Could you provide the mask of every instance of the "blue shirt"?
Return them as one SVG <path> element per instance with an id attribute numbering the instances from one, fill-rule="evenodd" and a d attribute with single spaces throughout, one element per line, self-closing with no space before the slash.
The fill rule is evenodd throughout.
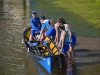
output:
<path id="1" fill-rule="evenodd" d="M 69 37 L 70 33 L 66 27 L 65 28 L 65 30 L 68 35 L 66 36 L 65 41 L 65 42 L 69 42 Z M 65 24 L 63 25 L 65 26 Z"/>
<path id="2" fill-rule="evenodd" d="M 39 17 L 35 17 L 34 19 L 33 17 L 30 19 L 31 29 L 34 30 L 40 31 L 41 27 L 41 25 Z"/>
<path id="3" fill-rule="evenodd" d="M 69 42 L 69 37 L 67 36 L 66 35 L 64 43 L 65 42 Z"/>
<path id="4" fill-rule="evenodd" d="M 70 35 L 70 33 L 66 27 L 66 25 L 64 23 L 66 33 L 69 35 Z"/>
<path id="5" fill-rule="evenodd" d="M 49 20 L 47 19 L 43 21 L 45 22 L 42 23 L 42 29 L 47 28 L 48 29 L 55 28 L 49 24 Z"/>

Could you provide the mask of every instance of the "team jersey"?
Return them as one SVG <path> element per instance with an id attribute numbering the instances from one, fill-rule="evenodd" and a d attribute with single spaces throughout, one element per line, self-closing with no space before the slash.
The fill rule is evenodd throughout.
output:
<path id="1" fill-rule="evenodd" d="M 47 19 L 43 21 L 45 22 L 42 23 L 42 29 L 47 28 L 48 29 L 55 28 L 49 24 L 49 19 Z"/>
<path id="2" fill-rule="evenodd" d="M 34 30 L 40 31 L 41 27 L 41 25 L 39 17 L 33 18 L 33 17 L 30 19 L 31 29 Z"/>

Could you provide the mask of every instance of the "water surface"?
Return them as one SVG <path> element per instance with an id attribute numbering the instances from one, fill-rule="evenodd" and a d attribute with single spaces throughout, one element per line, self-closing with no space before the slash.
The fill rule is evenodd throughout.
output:
<path id="1" fill-rule="evenodd" d="M 21 43 L 22 41 L 22 34 L 25 29 L 29 26 L 30 26 L 29 21 L 29 20 L 31 16 L 31 12 L 34 8 L 35 9 L 39 12 L 42 12 L 44 10 L 42 9 L 37 9 L 32 6 L 38 2 L 34 2 L 33 0 L 28 1 L 22 0 L 18 1 L 14 0 L 0 0 L 0 74 L 3 75 L 49 75 L 47 71 L 40 65 L 35 61 L 34 62 L 34 58 L 32 58 L 30 54 L 28 54 L 24 47 L 25 46 Z M 79 49 L 75 50 L 77 57 L 72 59 L 75 61 L 73 61 L 74 65 L 75 66 L 71 67 L 74 71 L 74 74 L 77 75 L 99 75 L 100 67 L 100 50 L 92 50 L 92 51 L 84 49 Z M 62 75 L 57 71 L 56 71 L 51 75 Z M 40 17 L 43 13 L 42 14 L 40 13 L 39 15 Z M 66 71 L 64 74 L 67 75 Z M 30 6 L 29 4 L 28 2 L 30 2 Z M 72 71 L 71 68 L 70 71 Z M 56 17 L 55 15 L 54 17 Z"/>

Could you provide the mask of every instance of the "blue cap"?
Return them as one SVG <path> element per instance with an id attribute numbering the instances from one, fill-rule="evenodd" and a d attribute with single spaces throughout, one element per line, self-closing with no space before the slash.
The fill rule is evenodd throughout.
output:
<path id="1" fill-rule="evenodd" d="M 32 14 L 37 14 L 36 11 L 32 11 Z"/>

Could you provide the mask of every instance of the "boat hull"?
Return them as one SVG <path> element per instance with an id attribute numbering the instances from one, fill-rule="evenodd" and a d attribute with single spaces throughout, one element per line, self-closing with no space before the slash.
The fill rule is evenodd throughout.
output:
<path id="1" fill-rule="evenodd" d="M 53 62 L 55 59 L 56 58 L 60 58 L 60 55 L 57 49 L 48 37 L 45 39 L 45 40 L 50 42 L 49 47 L 52 48 L 52 51 L 54 55 L 48 55 L 48 52 L 42 53 L 42 55 L 39 55 L 34 53 L 30 51 L 29 54 L 30 52 L 32 56 L 35 57 L 35 58 L 39 64 L 41 64 L 48 72 L 49 73 L 51 74 L 52 72 L 52 66 Z M 23 33 L 22 39 L 22 43 L 24 43 L 24 45 L 27 51 L 29 50 L 28 47 L 29 49 L 29 45 L 27 43 L 29 38 L 31 27 L 29 27 L 26 29 L 25 30 Z M 34 61 L 34 60 L 33 59 L 33 61 Z"/>

